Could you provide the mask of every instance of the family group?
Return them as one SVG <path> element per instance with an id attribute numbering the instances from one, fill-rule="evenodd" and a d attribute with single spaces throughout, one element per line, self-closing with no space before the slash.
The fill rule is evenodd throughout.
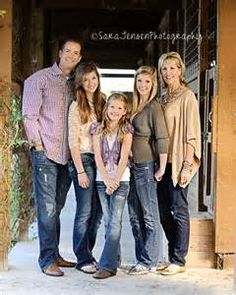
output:
<path id="1" fill-rule="evenodd" d="M 50 67 L 39 70 L 25 80 L 23 95 L 23 119 L 32 158 L 34 194 L 37 212 L 39 243 L 39 266 L 45 275 L 59 277 L 64 275 L 61 267 L 73 267 L 78 270 L 92 275 L 95 279 L 104 279 L 114 276 L 121 264 L 121 253 L 120 242 L 123 210 L 127 200 L 131 228 L 135 242 L 135 254 L 137 262 L 127 273 L 131 275 L 148 274 L 153 267 L 163 275 L 173 275 L 185 271 L 185 259 L 188 252 L 190 224 L 187 193 L 189 183 L 199 168 L 201 153 L 199 108 L 197 99 L 194 94 L 188 87 L 184 78 L 185 66 L 178 52 L 163 53 L 159 58 L 158 67 L 144 65 L 136 70 L 132 96 L 128 98 L 123 92 L 112 93 L 108 98 L 104 95 L 100 86 L 100 77 L 95 63 L 82 61 L 82 42 L 69 38 L 61 46 L 58 60 Z M 76 209 L 73 230 L 73 249 L 77 262 L 66 261 L 59 253 L 60 229 L 60 214 L 65 204 L 67 194 L 73 181 L 76 201 Z M 161 223 L 168 242 L 169 263 L 161 265 L 157 261 L 158 255 L 159 223 Z M 105 227 L 104 247 L 98 261 L 93 255 L 97 232 L 103 217 Z"/>

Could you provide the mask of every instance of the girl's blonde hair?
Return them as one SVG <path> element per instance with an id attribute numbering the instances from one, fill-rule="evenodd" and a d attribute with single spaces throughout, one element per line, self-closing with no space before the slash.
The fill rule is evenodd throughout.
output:
<path id="1" fill-rule="evenodd" d="M 176 66 L 181 70 L 180 80 L 180 84 L 186 86 L 187 86 L 187 83 L 184 78 L 185 72 L 185 64 L 184 64 L 182 59 L 178 53 L 173 51 L 161 55 L 158 62 L 158 72 L 160 80 L 161 87 L 167 87 L 167 86 L 162 76 L 162 71 L 163 63 L 167 60 L 173 60 L 176 62 Z"/>
<path id="2" fill-rule="evenodd" d="M 100 131 L 101 134 L 104 135 L 110 134 L 113 131 L 110 126 L 111 121 L 109 117 L 108 116 L 107 112 L 109 105 L 112 101 L 118 100 L 122 102 L 126 111 L 126 112 L 119 121 L 118 124 L 118 133 L 117 135 L 119 140 L 122 141 L 124 136 L 127 131 L 127 127 L 129 124 L 130 115 L 130 111 L 128 99 L 126 95 L 122 93 L 112 93 L 108 98 L 103 110 L 103 114 Z"/>
<path id="3" fill-rule="evenodd" d="M 86 93 L 83 87 L 83 79 L 84 75 L 89 74 L 87 73 L 95 72 L 96 75 L 98 79 L 98 86 L 94 94 L 93 103 L 94 101 L 94 108 L 97 119 L 100 122 L 102 118 L 102 112 L 105 102 L 105 95 L 101 93 L 100 86 L 100 77 L 97 68 L 96 64 L 95 64 L 91 62 L 84 62 L 79 64 L 76 70 L 75 77 L 75 83 L 76 99 L 78 103 L 79 112 L 80 112 L 81 121 L 83 124 L 87 123 L 91 114 L 91 108 L 89 104 L 88 100 L 86 96 Z"/>
<path id="4" fill-rule="evenodd" d="M 158 90 L 157 77 L 157 70 L 155 67 L 151 66 L 141 66 L 136 72 L 134 78 L 134 88 L 132 102 L 132 114 L 134 114 L 140 112 L 144 106 L 141 106 L 140 103 L 140 96 L 137 89 L 137 81 L 138 75 L 143 74 L 150 76 L 150 77 L 152 81 L 152 88 L 147 102 L 145 103 L 148 104 L 155 96 L 156 98 Z"/>

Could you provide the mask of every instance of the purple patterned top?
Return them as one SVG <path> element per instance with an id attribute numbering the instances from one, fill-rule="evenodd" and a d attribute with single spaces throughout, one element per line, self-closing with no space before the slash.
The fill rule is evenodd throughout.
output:
<path id="1" fill-rule="evenodd" d="M 114 171 L 119 163 L 121 150 L 122 142 L 116 137 L 111 147 L 111 149 L 109 146 L 107 136 L 102 136 L 100 140 L 101 149 L 102 157 L 104 164 L 105 167 L 109 167 L 109 170 Z M 100 128 L 101 124 L 96 122 L 91 125 L 90 132 L 92 135 L 96 135 L 100 133 Z M 133 127 L 131 124 L 127 124 L 125 131 L 127 133 L 132 133 L 133 135 L 134 131 Z"/>

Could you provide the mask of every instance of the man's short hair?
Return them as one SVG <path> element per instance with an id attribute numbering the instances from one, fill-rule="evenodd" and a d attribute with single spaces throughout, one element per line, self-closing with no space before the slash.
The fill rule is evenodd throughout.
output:
<path id="1" fill-rule="evenodd" d="M 66 38 L 59 41 L 59 49 L 62 50 L 64 49 L 66 43 L 68 42 L 72 42 L 80 44 L 81 48 L 81 54 L 82 56 L 83 44 L 82 40 L 81 40 L 78 38 Z"/>

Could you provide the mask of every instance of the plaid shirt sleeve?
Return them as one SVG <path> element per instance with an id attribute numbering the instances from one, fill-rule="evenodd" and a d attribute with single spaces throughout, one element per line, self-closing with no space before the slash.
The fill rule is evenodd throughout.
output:
<path id="1" fill-rule="evenodd" d="M 42 143 L 39 131 L 39 117 L 40 109 L 42 105 L 43 97 L 42 98 L 43 92 L 43 82 L 40 76 L 35 76 L 37 77 L 30 77 L 26 80 L 24 84 L 23 99 L 23 120 L 26 132 L 30 146 L 34 146 L 36 145 L 43 144 Z"/>

